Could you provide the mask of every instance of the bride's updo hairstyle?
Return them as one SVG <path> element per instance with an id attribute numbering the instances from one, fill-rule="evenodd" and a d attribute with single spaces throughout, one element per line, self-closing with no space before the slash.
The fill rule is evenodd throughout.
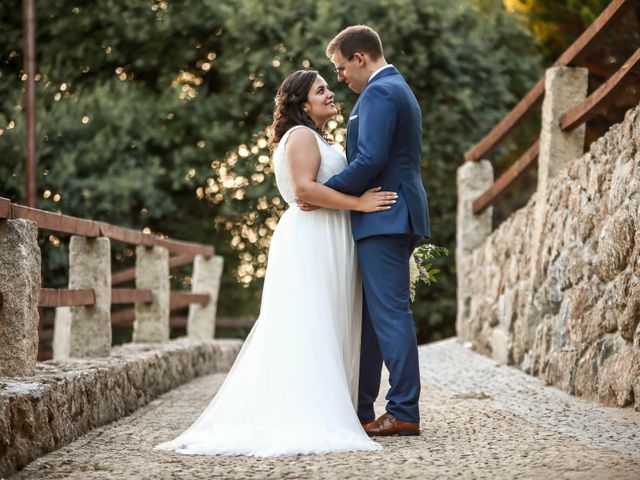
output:
<path id="1" fill-rule="evenodd" d="M 316 131 L 324 138 L 324 133 L 319 129 L 312 119 L 304 110 L 302 104 L 308 100 L 308 94 L 319 73 L 314 70 L 298 70 L 289 75 L 282 83 L 277 92 L 275 99 L 275 108 L 273 118 L 273 122 L 268 129 L 268 143 L 270 148 L 274 149 L 280 141 L 284 134 L 292 127 L 298 125 L 304 125 Z"/>

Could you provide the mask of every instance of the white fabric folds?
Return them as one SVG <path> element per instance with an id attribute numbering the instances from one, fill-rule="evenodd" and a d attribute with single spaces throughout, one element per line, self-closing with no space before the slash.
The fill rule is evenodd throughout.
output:
<path id="1" fill-rule="evenodd" d="M 213 400 L 191 427 L 175 439 L 154 447 L 186 454 L 270 456 L 382 449 L 362 429 L 355 411 L 359 362 L 362 296 L 354 242 L 352 238 L 348 211 L 321 209 L 311 212 L 301 212 L 296 205 L 285 159 L 285 145 L 292 128 L 284 136 L 274 154 L 275 173 L 280 193 L 290 206 L 279 222 L 272 238 L 259 318 L 248 336 L 234 365 Z M 316 134 L 322 160 L 317 181 L 323 182 L 346 167 L 346 158 Z"/>

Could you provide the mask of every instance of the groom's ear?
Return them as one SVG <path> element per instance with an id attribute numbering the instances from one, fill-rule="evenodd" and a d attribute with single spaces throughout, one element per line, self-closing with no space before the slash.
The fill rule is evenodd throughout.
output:
<path id="1" fill-rule="evenodd" d="M 357 62 L 358 66 L 362 67 L 366 65 L 368 58 L 367 60 L 366 54 L 360 53 L 354 53 L 353 58 L 353 60 Z"/>

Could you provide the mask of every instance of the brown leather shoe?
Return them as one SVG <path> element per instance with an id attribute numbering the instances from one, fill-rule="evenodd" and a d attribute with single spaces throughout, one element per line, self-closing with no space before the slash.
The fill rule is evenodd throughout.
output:
<path id="1" fill-rule="evenodd" d="M 373 422 L 363 425 L 365 432 L 370 436 L 390 436 L 394 435 L 407 436 L 416 436 L 420 435 L 419 423 L 412 423 L 399 420 L 389 413 L 387 412 Z"/>

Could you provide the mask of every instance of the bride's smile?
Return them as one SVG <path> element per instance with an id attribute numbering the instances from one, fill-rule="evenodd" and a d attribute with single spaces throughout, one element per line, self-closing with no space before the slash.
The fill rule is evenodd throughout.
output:
<path id="1" fill-rule="evenodd" d="M 330 90 L 326 81 L 318 74 L 316 78 L 308 93 L 307 101 L 302 105 L 305 111 L 319 128 L 323 127 L 324 123 L 338 113 L 337 109 L 334 102 L 334 93 Z"/>

